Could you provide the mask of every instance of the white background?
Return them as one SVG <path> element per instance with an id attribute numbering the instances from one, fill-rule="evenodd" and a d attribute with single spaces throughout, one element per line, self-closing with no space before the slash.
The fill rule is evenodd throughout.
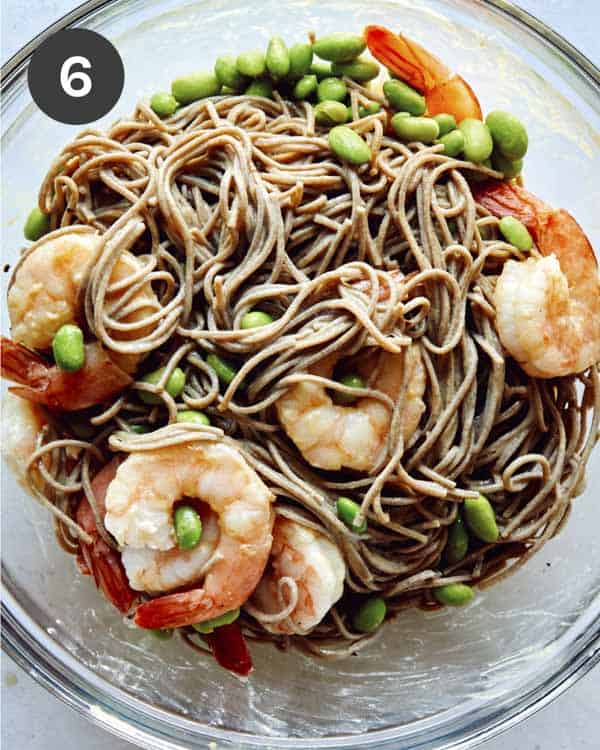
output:
<path id="1" fill-rule="evenodd" d="M 4 655 L 2 661 L 2 721 L 1 738 L 3 750 L 132 750 L 133 746 L 112 737 L 88 723 L 40 687 Z M 485 744 L 485 750 L 596 750 L 600 747 L 600 669 L 597 668 L 568 692 L 529 720 Z M 600 2 L 596 0 L 521 0 L 518 4 L 557 30 L 599 66 L 600 60 L 598 33 L 600 26 Z M 3 63 L 33 36 L 80 3 L 69 0 L 1 0 L 2 14 L 2 44 L 1 57 Z"/>

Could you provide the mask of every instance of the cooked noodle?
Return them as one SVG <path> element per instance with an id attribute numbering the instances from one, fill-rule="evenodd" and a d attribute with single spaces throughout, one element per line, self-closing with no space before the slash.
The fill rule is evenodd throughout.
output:
<path id="1" fill-rule="evenodd" d="M 309 635 L 276 636 L 260 625 L 289 617 L 297 597 L 293 580 L 279 581 L 279 613 L 268 615 L 249 604 L 242 622 L 252 638 L 294 645 L 323 658 L 355 652 L 374 638 L 353 632 L 347 606 L 355 593 L 382 592 L 391 617 L 406 607 L 436 608 L 431 588 L 456 581 L 488 586 L 520 566 L 560 529 L 583 482 L 584 469 L 598 434 L 600 386 L 597 366 L 581 375 L 541 381 L 528 376 L 504 354 L 494 324 L 493 289 L 504 260 L 521 254 L 500 238 L 496 219 L 475 203 L 464 173 L 498 175 L 490 170 L 440 155 L 440 146 L 406 145 L 384 135 L 385 111 L 350 124 L 371 144 L 373 164 L 354 169 L 334 161 L 324 135 L 316 130 L 311 105 L 291 104 L 278 96 L 275 102 L 243 96 L 204 100 L 184 108 L 164 122 L 142 103 L 131 118 L 117 123 L 105 133 L 85 131 L 62 151 L 42 185 L 40 203 L 56 228 L 88 227 L 102 232 L 102 250 L 86 284 L 85 313 L 89 329 L 109 351 L 145 356 L 132 387 L 107 406 L 88 410 L 84 440 L 69 419 L 45 429 L 28 474 L 38 496 L 55 511 L 60 544 L 71 553 L 87 535 L 74 521 L 77 493 L 85 491 L 104 539 L 114 546 L 96 507 L 89 480 L 114 451 L 140 451 L 192 440 L 235 440 L 250 464 L 277 496 L 276 512 L 316 527 L 337 543 L 347 563 L 346 596 Z M 321 471 L 310 466 L 286 436 L 274 413 L 274 403 L 292 384 L 311 379 L 334 391 L 349 392 L 340 382 L 309 373 L 311 367 L 331 354 L 350 359 L 370 348 L 404 355 L 411 341 L 419 348 L 427 376 L 424 417 L 405 445 L 403 438 L 403 391 L 395 403 L 377 388 L 376 367 L 364 392 L 393 408 L 385 455 L 370 474 Z M 494 544 L 478 544 L 460 564 L 445 566 L 442 553 L 461 502 L 481 491 L 492 500 L 500 521 L 500 540 Z M 358 536 L 337 519 L 334 499 L 344 493 L 356 499 L 369 523 L 368 535 Z M 126 249 L 141 257 L 143 269 L 115 285 L 108 284 L 115 262 Z M 212 351 L 238 367 L 237 376 L 224 390 L 205 360 Z M 257 306 L 273 315 L 273 324 L 248 331 L 241 328 L 242 315 Z M 175 423 L 179 408 L 203 409 L 211 418 L 211 428 Z M 186 372 L 186 386 L 179 404 L 163 388 L 177 365 Z M 136 292 L 150 283 L 157 303 L 136 308 Z M 363 89 L 348 80 L 353 110 L 367 101 Z M 167 367 L 158 385 L 142 383 L 143 374 L 160 366 Z M 136 395 L 141 390 L 153 391 L 163 404 L 145 406 Z M 130 429 L 143 424 L 154 431 L 140 437 Z"/>

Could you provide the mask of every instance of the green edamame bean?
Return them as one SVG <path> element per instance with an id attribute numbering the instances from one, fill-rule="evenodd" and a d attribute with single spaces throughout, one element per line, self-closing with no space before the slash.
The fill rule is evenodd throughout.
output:
<path id="1" fill-rule="evenodd" d="M 266 71 L 266 61 L 264 53 L 259 50 L 255 50 L 246 52 L 239 55 L 236 62 L 238 71 L 243 75 L 255 78 L 262 76 Z"/>
<path id="2" fill-rule="evenodd" d="M 251 329 L 261 327 L 273 323 L 273 318 L 270 314 L 260 311 L 250 311 L 243 316 L 241 322 L 241 329 Z"/>
<path id="3" fill-rule="evenodd" d="M 379 73 L 380 69 L 379 65 L 375 62 L 364 58 L 359 58 L 349 62 L 344 63 L 336 62 L 332 63 L 332 73 L 336 76 L 346 76 L 358 82 L 367 82 L 377 77 Z"/>
<path id="4" fill-rule="evenodd" d="M 177 398 L 182 392 L 184 388 L 186 377 L 184 372 L 177 366 L 169 377 L 164 387 L 165 391 L 173 398 Z M 160 368 L 147 374 L 142 378 L 142 382 L 154 385 L 158 383 L 165 372 L 165 367 Z M 162 399 L 156 394 L 146 391 L 139 391 L 139 398 L 146 403 L 154 405 L 162 403 Z"/>
<path id="5" fill-rule="evenodd" d="M 453 115 L 445 113 L 441 113 L 434 116 L 433 119 L 438 123 L 440 134 L 440 138 L 449 133 L 457 129 L 457 124 L 455 119 Z"/>
<path id="6" fill-rule="evenodd" d="M 355 502 L 349 498 L 345 497 L 338 497 L 336 504 L 336 511 L 339 518 L 352 530 L 359 534 L 364 534 L 367 529 L 367 522 L 365 518 L 359 527 L 355 525 L 355 519 L 360 510 L 360 506 Z"/>
<path id="7" fill-rule="evenodd" d="M 271 82 L 264 79 L 255 80 L 250 83 L 245 92 L 246 96 L 254 96 L 272 99 L 273 97 L 273 87 Z"/>
<path id="8" fill-rule="evenodd" d="M 426 103 L 424 97 L 411 87 L 399 80 L 393 79 L 384 83 L 383 88 L 384 93 L 392 109 L 402 112 L 407 112 L 412 115 L 416 116 L 420 116 L 424 114 L 426 110 Z"/>
<path id="9" fill-rule="evenodd" d="M 457 157 L 463 150 L 465 141 L 463 133 L 457 129 L 449 132 L 439 138 L 436 142 L 444 145 L 444 155 L 451 157 Z"/>
<path id="10" fill-rule="evenodd" d="M 37 206 L 30 211 L 24 226 L 24 235 L 27 240 L 36 241 L 46 234 L 50 231 L 50 216 L 41 211 Z"/>
<path id="11" fill-rule="evenodd" d="M 492 155 L 492 165 L 494 169 L 503 173 L 504 179 L 509 180 L 521 174 L 523 166 L 523 159 L 509 160 L 499 152 L 498 153 L 495 149 Z"/>
<path id="12" fill-rule="evenodd" d="M 531 249 L 533 242 L 531 235 L 525 226 L 519 220 L 512 216 L 504 216 L 499 223 L 499 228 L 502 234 L 507 241 L 521 251 L 527 251 Z"/>
<path id="13" fill-rule="evenodd" d="M 316 55 L 322 59 L 334 62 L 350 62 L 359 56 L 366 49 L 366 43 L 363 37 L 342 32 L 338 32 L 322 37 L 314 42 L 313 46 L 313 50 Z"/>
<path id="14" fill-rule="evenodd" d="M 349 373 L 340 378 L 339 381 L 341 384 L 350 388 L 356 388 L 358 389 L 365 388 L 365 381 L 357 374 Z M 340 404 L 351 404 L 356 401 L 356 397 L 352 395 L 336 391 L 333 399 Z"/>
<path id="15" fill-rule="evenodd" d="M 466 498 L 463 505 L 464 511 L 464 517 L 467 525 L 474 535 L 481 540 L 487 543 L 492 543 L 497 541 L 499 534 L 494 511 L 488 499 L 484 496 L 480 494 L 477 498 Z"/>
<path id="16" fill-rule="evenodd" d="M 380 597 L 375 596 L 366 600 L 359 608 L 355 614 L 353 620 L 354 627 L 358 632 L 367 633 L 372 632 L 378 629 L 384 621 L 387 609 L 384 599 Z"/>
<path id="17" fill-rule="evenodd" d="M 195 548 L 200 541 L 202 534 L 202 521 L 197 511 L 192 507 L 188 505 L 182 505 L 176 508 L 174 515 L 174 522 L 175 534 L 179 548 L 182 550 L 190 550 Z"/>
<path id="18" fill-rule="evenodd" d="M 317 98 L 319 102 L 328 101 L 335 101 L 342 102 L 346 99 L 348 92 L 346 85 L 338 78 L 330 77 L 322 80 L 318 85 L 317 94 Z"/>
<path id="19" fill-rule="evenodd" d="M 300 78 L 296 83 L 293 90 L 293 94 L 296 99 L 304 100 L 313 94 L 317 90 L 318 84 L 317 76 L 313 74 L 307 74 Z"/>
<path id="20" fill-rule="evenodd" d="M 218 57 L 215 63 L 214 71 L 215 75 L 221 86 L 225 86 L 237 92 L 243 90 L 248 83 L 248 79 L 238 70 L 235 56 L 229 54 Z"/>
<path id="21" fill-rule="evenodd" d="M 465 526 L 461 515 L 458 515 L 456 519 L 449 529 L 448 536 L 445 548 L 445 559 L 449 565 L 453 565 L 461 561 L 467 554 L 469 543 L 469 536 Z"/>
<path id="22" fill-rule="evenodd" d="M 391 122 L 394 130 L 401 139 L 411 142 L 433 143 L 439 135 L 439 127 L 436 121 L 431 118 L 421 117 L 406 117 L 404 113 L 399 113 L 394 115 Z"/>
<path id="23" fill-rule="evenodd" d="M 232 88 L 226 85 L 222 85 L 220 90 L 220 94 L 229 96 L 232 95 L 236 95 L 240 93 L 237 89 Z"/>
<path id="24" fill-rule="evenodd" d="M 474 118 L 465 118 L 459 125 L 459 130 L 463 133 L 465 141 L 463 151 L 466 160 L 476 163 L 481 163 L 490 157 L 493 149 L 493 143 L 491 135 L 486 125 L 481 121 Z"/>
<path id="25" fill-rule="evenodd" d="M 491 134 L 496 149 L 507 159 L 512 161 L 521 159 L 525 156 L 528 146 L 528 135 L 524 126 L 518 118 L 507 112 L 498 110 L 489 113 L 486 118 L 486 124 Z"/>
<path id="26" fill-rule="evenodd" d="M 236 369 L 216 354 L 211 353 L 207 356 L 206 361 L 209 366 L 215 371 L 220 382 L 225 385 L 229 385 L 233 380 L 237 373 Z"/>
<path id="27" fill-rule="evenodd" d="M 150 429 L 147 425 L 143 424 L 132 424 L 129 428 L 131 432 L 135 433 L 136 434 L 146 434 L 151 431 L 150 430 Z"/>
<path id="28" fill-rule="evenodd" d="M 63 370 L 70 372 L 74 372 L 82 368 L 85 362 L 85 349 L 83 333 L 79 326 L 71 324 L 66 324 L 61 327 L 54 336 L 52 343 L 52 348 L 55 361 L 58 367 Z"/>
<path id="29" fill-rule="evenodd" d="M 364 139 L 349 127 L 344 125 L 340 125 L 333 128 L 329 133 L 328 141 L 331 149 L 341 160 L 346 161 L 354 165 L 361 165 L 370 162 L 372 157 L 371 149 Z"/>
<path id="30" fill-rule="evenodd" d="M 463 606 L 469 603 L 474 598 L 474 591 L 469 585 L 459 583 L 442 586 L 433 589 L 433 597 L 440 603 L 449 606 Z"/>
<path id="31" fill-rule="evenodd" d="M 172 95 L 167 92 L 158 92 L 151 97 L 150 104 L 151 109 L 160 117 L 167 117 L 173 114 L 176 110 L 178 106 L 178 102 Z"/>
<path id="32" fill-rule="evenodd" d="M 312 45 L 307 43 L 297 43 L 288 50 L 289 55 L 290 65 L 288 74 L 290 78 L 295 79 L 300 78 L 309 73 L 313 59 L 313 52 Z"/>
<path id="33" fill-rule="evenodd" d="M 176 419 L 178 423 L 190 423 L 208 426 L 211 424 L 209 417 L 202 412 L 194 410 L 184 410 L 178 412 Z"/>
<path id="34" fill-rule="evenodd" d="M 197 100 L 218 94 L 220 89 L 220 85 L 214 73 L 206 71 L 199 71 L 179 78 L 173 81 L 171 87 L 171 92 L 174 98 L 181 104 L 188 104 Z"/>
<path id="35" fill-rule="evenodd" d="M 290 68 L 290 59 L 288 51 L 283 39 L 279 36 L 273 36 L 269 42 L 266 55 L 266 67 L 270 74 L 276 79 L 284 77 L 288 75 Z"/>
<path id="36" fill-rule="evenodd" d="M 217 628 L 221 626 L 230 624 L 236 621 L 240 614 L 239 607 L 216 618 L 209 619 L 202 622 L 193 624 L 192 627 L 198 632 L 204 634 L 210 634 Z"/>
<path id="37" fill-rule="evenodd" d="M 148 632 L 152 635 L 159 640 L 166 641 L 172 639 L 173 635 L 173 629 L 152 629 Z"/>
<path id="38" fill-rule="evenodd" d="M 362 106 L 359 107 L 359 117 L 362 118 L 371 115 L 379 113 L 381 110 L 381 105 L 377 102 L 371 102 L 366 107 Z"/>
<path id="39" fill-rule="evenodd" d="M 315 106 L 314 110 L 315 120 L 318 124 L 326 126 L 338 125 L 347 122 L 348 118 L 348 109 L 342 102 L 334 101 L 323 101 Z"/>
<path id="40" fill-rule="evenodd" d="M 311 64 L 310 73 L 316 75 L 319 81 L 325 78 L 332 76 L 332 67 L 330 63 L 324 62 L 316 61 Z"/>

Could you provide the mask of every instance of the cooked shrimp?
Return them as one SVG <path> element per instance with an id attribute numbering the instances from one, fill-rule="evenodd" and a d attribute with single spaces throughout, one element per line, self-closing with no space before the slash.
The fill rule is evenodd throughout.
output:
<path id="1" fill-rule="evenodd" d="M 286 432 L 310 464 L 322 469 L 338 470 L 343 467 L 364 471 L 372 470 L 381 459 L 390 427 L 391 411 L 386 403 L 372 397 L 359 398 L 352 406 L 336 405 L 324 386 L 319 383 L 308 381 L 295 384 L 276 402 L 278 417 Z M 404 440 L 408 439 L 417 427 L 425 407 L 422 399 L 425 389 L 426 377 L 418 346 L 410 345 L 405 354 L 380 353 L 378 362 L 379 378 L 372 386 L 386 394 L 393 400 L 397 398 L 403 383 L 405 367 L 409 368 L 409 372 L 404 415 Z M 328 357 L 312 369 L 312 374 L 330 378 L 337 357 Z"/>
<path id="2" fill-rule="evenodd" d="M 469 84 L 461 77 L 452 71 L 436 57 L 418 44 L 401 34 L 395 34 L 383 26 L 371 25 L 365 28 L 365 38 L 369 49 L 373 56 L 389 69 L 394 75 L 403 80 L 424 95 L 427 106 L 427 111 L 430 116 L 442 113 L 453 114 L 458 123 L 466 118 L 482 119 L 482 111 L 478 100 Z"/>
<path id="3" fill-rule="evenodd" d="M 521 262 L 510 260 L 506 262 L 497 283 L 495 293 L 496 318 L 500 338 L 504 346 L 530 376 L 544 378 L 558 377 L 581 372 L 600 360 L 600 281 L 597 262 L 592 246 L 581 228 L 569 213 L 561 209 L 553 209 L 538 198 L 519 186 L 493 180 L 473 188 L 476 200 L 497 216 L 513 215 L 528 227 L 543 258 L 530 258 Z"/>
<path id="4" fill-rule="evenodd" d="M 2 419 L 3 429 L 1 451 L 9 467 L 19 482 L 26 488 L 26 476 L 29 459 L 36 450 L 37 438 L 47 420 L 43 411 L 38 405 L 22 399 L 11 393 L 7 393 L 2 402 Z"/>
<path id="5" fill-rule="evenodd" d="M 136 611 L 135 623 L 144 628 L 174 628 L 217 617 L 243 604 L 257 585 L 267 561 L 272 541 L 271 493 L 237 450 L 225 444 L 191 443 L 131 454 L 120 466 L 107 491 L 105 525 L 121 546 L 127 559 L 129 547 L 165 553 L 176 548 L 173 520 L 173 505 L 184 496 L 206 502 L 218 518 L 218 540 L 214 548 L 208 543 L 196 561 L 195 589 L 164 595 L 142 604 Z M 142 579 L 151 592 L 164 590 L 167 583 L 174 589 L 180 585 L 181 576 L 176 563 L 159 573 L 155 567 L 142 570 L 134 553 L 128 564 L 128 573 Z M 186 568 L 184 577 L 190 583 L 190 571 Z"/>
<path id="6" fill-rule="evenodd" d="M 295 606 L 286 618 L 275 622 L 264 621 L 264 628 L 274 633 L 305 634 L 314 628 L 343 594 L 346 566 L 338 547 L 323 534 L 299 522 L 278 515 L 273 528 L 273 543 L 268 567 L 253 596 L 253 603 L 268 615 L 280 612 L 285 605 L 283 588 L 293 586 Z"/>
<path id="7" fill-rule="evenodd" d="M 98 533 L 95 517 L 87 498 L 82 497 L 76 512 L 76 522 L 94 539 L 91 545 L 80 540 L 78 557 L 79 569 L 86 575 L 93 575 L 96 585 L 104 594 L 107 599 L 123 613 L 129 613 L 138 595 L 130 587 L 121 559 L 120 553 L 109 546 Z M 105 499 L 107 488 L 114 477 L 118 466 L 118 459 L 114 459 L 99 472 L 91 483 L 98 511 L 102 517 L 105 512 Z"/>

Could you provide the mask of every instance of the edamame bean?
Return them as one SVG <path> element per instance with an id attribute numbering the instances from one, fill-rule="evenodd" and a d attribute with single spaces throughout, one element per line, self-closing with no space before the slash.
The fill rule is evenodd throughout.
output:
<path id="1" fill-rule="evenodd" d="M 331 63 L 316 61 L 311 64 L 310 71 L 312 74 L 316 75 L 319 81 L 325 78 L 332 76 L 332 72 Z"/>
<path id="2" fill-rule="evenodd" d="M 332 65 L 332 73 L 336 76 L 346 76 L 358 82 L 367 82 L 377 77 L 379 73 L 380 69 L 379 65 L 375 62 L 364 58 L 359 58 L 347 63 L 334 62 Z"/>
<path id="3" fill-rule="evenodd" d="M 174 522 L 175 534 L 178 546 L 182 550 L 190 550 L 195 548 L 200 541 L 202 534 L 202 521 L 197 511 L 192 506 L 186 505 L 182 505 L 176 508 L 174 515 Z"/>
<path id="4" fill-rule="evenodd" d="M 469 536 L 465 526 L 461 515 L 459 514 L 454 522 L 449 528 L 447 541 L 445 549 L 445 559 L 449 565 L 453 565 L 461 561 L 467 554 L 469 543 Z"/>
<path id="5" fill-rule="evenodd" d="M 289 50 L 289 54 L 290 66 L 288 74 L 290 78 L 295 79 L 300 78 L 310 72 L 313 56 L 312 45 L 307 43 L 299 43 L 292 46 Z"/>
<path id="6" fill-rule="evenodd" d="M 172 639 L 173 635 L 173 629 L 152 629 L 148 632 L 152 635 L 159 640 L 166 641 Z"/>
<path id="7" fill-rule="evenodd" d="M 241 329 L 252 329 L 268 325 L 274 321 L 273 317 L 267 313 L 260 311 L 250 311 L 243 316 L 241 322 Z"/>
<path id="8" fill-rule="evenodd" d="M 52 344 L 52 348 L 55 361 L 58 367 L 63 370 L 70 372 L 74 372 L 82 368 L 85 363 L 85 349 L 83 333 L 79 326 L 71 324 L 65 324 L 58 330 L 53 339 Z"/>
<path id="9" fill-rule="evenodd" d="M 356 388 L 358 389 L 365 388 L 364 380 L 357 374 L 349 373 L 338 380 L 341 384 L 350 388 Z M 337 403 L 344 404 L 351 404 L 356 401 L 356 397 L 350 394 L 346 394 L 336 390 L 334 398 Z"/>
<path id="10" fill-rule="evenodd" d="M 178 106 L 178 102 L 172 95 L 167 92 L 158 92 L 151 97 L 150 104 L 151 109 L 160 117 L 167 117 L 173 114 L 176 110 Z"/>
<path id="11" fill-rule="evenodd" d="M 290 70 L 290 59 L 287 48 L 283 40 L 280 36 L 273 36 L 269 42 L 266 55 L 266 67 L 270 74 L 276 79 L 287 76 Z"/>
<path id="12" fill-rule="evenodd" d="M 236 95 L 240 93 L 239 91 L 228 86 L 224 85 L 222 85 L 220 90 L 220 94 L 229 96 L 232 95 Z"/>
<path id="13" fill-rule="evenodd" d="M 234 622 L 238 619 L 240 612 L 239 607 L 216 618 L 209 619 L 202 622 L 193 624 L 192 627 L 198 632 L 205 634 L 210 634 L 217 628 L 221 626 L 230 624 Z"/>
<path id="14" fill-rule="evenodd" d="M 494 511 L 490 503 L 486 497 L 480 494 L 477 498 L 466 498 L 463 504 L 465 521 L 467 525 L 474 535 L 481 540 L 487 543 L 492 543 L 497 541 L 499 534 Z"/>
<path id="15" fill-rule="evenodd" d="M 486 124 L 491 134 L 496 149 L 507 159 L 512 161 L 521 159 L 525 156 L 528 146 L 528 135 L 524 126 L 518 118 L 507 112 L 498 110 L 489 113 L 486 118 Z"/>
<path id="16" fill-rule="evenodd" d="M 436 142 L 444 145 L 444 149 L 443 154 L 450 157 L 457 157 L 463 150 L 465 141 L 463 133 L 457 129 L 447 133 L 439 138 Z"/>
<path id="17" fill-rule="evenodd" d="M 435 119 L 438 124 L 440 133 L 440 138 L 449 133 L 457 129 L 457 124 L 455 119 L 453 115 L 445 113 L 441 113 L 434 116 L 433 119 Z"/>
<path id="18" fill-rule="evenodd" d="M 38 206 L 31 210 L 24 225 L 24 235 L 27 240 L 36 241 L 49 232 L 51 223 L 49 215 L 41 211 Z"/>
<path id="19" fill-rule="evenodd" d="M 144 424 L 133 424 L 129 426 L 130 431 L 136 434 L 146 434 L 151 431 L 148 426 Z"/>
<path id="20" fill-rule="evenodd" d="M 220 89 L 220 84 L 213 72 L 199 71 L 179 78 L 172 82 L 171 88 L 171 92 L 174 98 L 181 104 L 188 104 L 197 100 L 218 94 Z"/>
<path id="21" fill-rule="evenodd" d="M 424 97 L 405 83 L 399 80 L 393 79 L 384 83 L 383 87 L 383 91 L 392 109 L 402 112 L 407 112 L 412 115 L 416 116 L 420 116 L 424 114 L 426 110 L 426 103 Z"/>
<path id="22" fill-rule="evenodd" d="M 237 373 L 236 369 L 216 354 L 211 353 L 207 356 L 206 361 L 209 366 L 214 370 L 220 382 L 224 385 L 229 385 L 235 377 Z"/>
<path id="23" fill-rule="evenodd" d="M 211 424 L 209 417 L 202 412 L 194 410 L 184 410 L 178 412 L 176 419 L 178 423 L 190 423 L 208 426 Z"/>
<path id="24" fill-rule="evenodd" d="M 392 126 L 397 135 L 402 139 L 411 142 L 433 143 L 439 135 L 439 127 L 436 121 L 431 118 L 421 117 L 406 117 L 404 113 L 398 113 L 392 117 Z"/>
<path id="25" fill-rule="evenodd" d="M 367 633 L 372 632 L 378 629 L 384 621 L 387 609 L 386 603 L 382 597 L 374 596 L 365 601 L 358 609 L 353 618 L 353 623 L 354 627 L 358 632 Z"/>
<path id="26" fill-rule="evenodd" d="M 481 121 L 474 118 L 464 118 L 458 127 L 464 136 L 465 141 L 463 151 L 466 160 L 476 163 L 481 163 L 490 157 L 493 149 L 493 143 L 490 132 L 485 124 Z"/>
<path id="27" fill-rule="evenodd" d="M 346 99 L 348 92 L 346 85 L 338 78 L 330 77 L 322 80 L 318 85 L 317 94 L 317 98 L 319 102 L 328 101 L 335 101 L 342 102 Z"/>
<path id="28" fill-rule="evenodd" d="M 366 43 L 363 37 L 342 32 L 339 32 L 324 36 L 314 42 L 313 46 L 313 50 L 316 55 L 322 59 L 334 62 L 350 62 L 359 56 L 366 49 Z"/>
<path id="29" fill-rule="evenodd" d="M 266 71 L 266 61 L 264 53 L 259 50 L 255 50 L 246 52 L 239 55 L 236 62 L 238 71 L 243 75 L 255 78 L 262 76 Z"/>
<path id="30" fill-rule="evenodd" d="M 169 377 L 164 387 L 165 391 L 173 398 L 177 398 L 182 392 L 184 388 L 186 377 L 184 372 L 177 366 Z M 165 367 L 160 368 L 147 374 L 142 378 L 142 382 L 154 385 L 158 383 L 165 372 Z M 151 392 L 145 391 L 139 391 L 139 398 L 146 403 L 154 405 L 163 403 L 162 399 L 157 395 Z"/>
<path id="31" fill-rule="evenodd" d="M 359 117 L 362 118 L 371 115 L 379 113 L 381 110 L 381 105 L 377 102 L 371 102 L 366 107 L 362 106 L 359 107 Z"/>
<path id="32" fill-rule="evenodd" d="M 525 226 L 519 220 L 512 216 L 504 216 L 499 222 L 499 228 L 502 234 L 507 241 L 521 251 L 527 251 L 532 248 L 533 242 L 531 235 Z"/>
<path id="33" fill-rule="evenodd" d="M 348 118 L 348 109 L 343 103 L 336 101 L 323 101 L 316 105 L 314 109 L 315 120 L 319 125 L 329 126 L 341 124 L 347 122 Z"/>
<path id="34" fill-rule="evenodd" d="M 294 97 L 298 99 L 303 100 L 309 97 L 317 90 L 318 84 L 317 76 L 313 74 L 308 74 L 300 78 L 295 85 L 293 91 Z"/>
<path id="35" fill-rule="evenodd" d="M 255 80 L 250 83 L 245 92 L 246 96 L 254 96 L 272 99 L 273 97 L 273 87 L 271 82 L 264 79 Z"/>
<path id="36" fill-rule="evenodd" d="M 349 498 L 345 497 L 338 497 L 336 504 L 336 511 L 339 518 L 352 530 L 359 534 L 364 534 L 367 529 L 367 522 L 365 518 L 359 527 L 355 525 L 355 518 L 360 510 L 360 506 L 355 502 Z"/>
<path id="37" fill-rule="evenodd" d="M 463 606 L 469 603 L 474 598 L 474 591 L 470 586 L 460 583 L 455 583 L 438 587 L 433 589 L 433 597 L 440 603 L 449 606 Z"/>
<path id="38" fill-rule="evenodd" d="M 329 133 L 328 140 L 331 150 L 342 160 L 358 166 L 370 162 L 372 157 L 371 150 L 365 140 L 349 127 L 344 125 L 340 125 L 333 128 Z"/>
<path id="39" fill-rule="evenodd" d="M 236 58 L 231 54 L 218 57 L 215 63 L 214 71 L 217 79 L 222 86 L 226 86 L 235 91 L 241 91 L 248 85 L 248 80 L 245 76 L 241 74 L 237 67 Z"/>
<path id="40" fill-rule="evenodd" d="M 492 157 L 492 164 L 494 169 L 503 173 L 504 179 L 509 180 L 521 174 L 523 166 L 523 159 L 510 160 L 503 156 L 501 153 L 494 150 Z"/>

